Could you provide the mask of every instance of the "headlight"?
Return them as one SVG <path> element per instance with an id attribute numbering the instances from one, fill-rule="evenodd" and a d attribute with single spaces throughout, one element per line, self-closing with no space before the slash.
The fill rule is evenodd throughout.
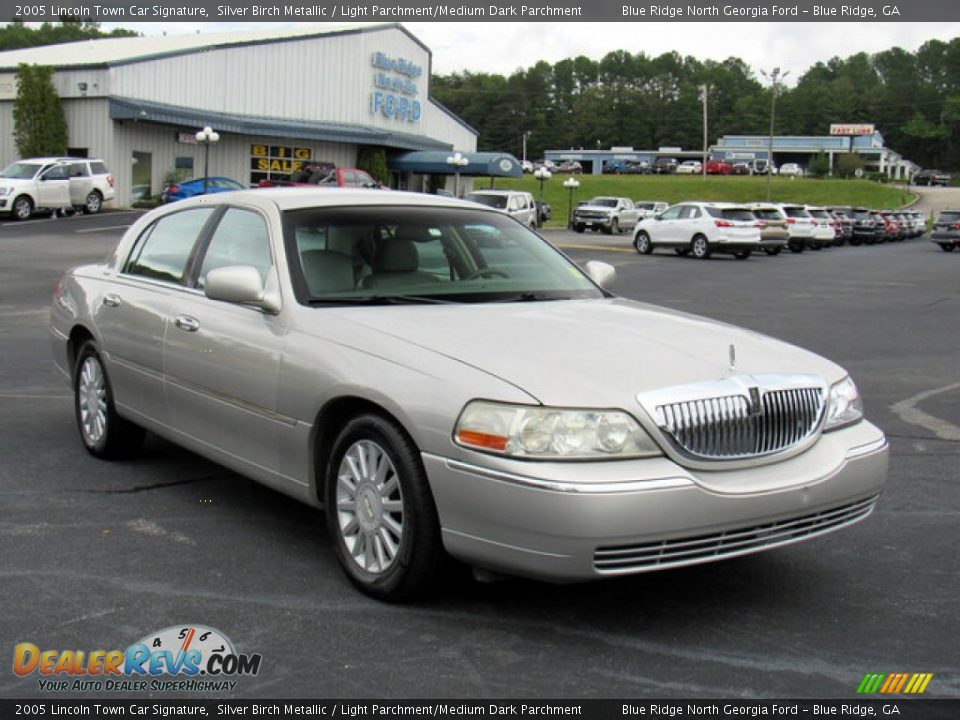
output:
<path id="1" fill-rule="evenodd" d="M 862 401 L 856 386 L 851 378 L 847 377 L 831 387 L 824 427 L 824 431 L 835 429 L 857 422 L 863 417 Z"/>
<path id="2" fill-rule="evenodd" d="M 575 459 L 619 459 L 659 455 L 660 450 L 634 418 L 624 412 L 615 410 L 587 410 L 508 405 L 483 401 L 472 401 L 465 407 L 458 420 L 454 433 L 455 442 L 464 447 L 518 458 L 562 460 Z"/>
<path id="3" fill-rule="evenodd" d="M 0 197 L 7 196 L 12 193 L 12 188 L 8 187 L 0 187 Z"/>

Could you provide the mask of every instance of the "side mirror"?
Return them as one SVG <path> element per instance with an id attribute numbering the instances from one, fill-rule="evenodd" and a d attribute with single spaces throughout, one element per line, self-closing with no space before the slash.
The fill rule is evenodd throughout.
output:
<path id="1" fill-rule="evenodd" d="M 614 286 L 616 281 L 616 271 L 614 267 L 607 263 L 599 261 L 589 261 L 584 265 L 584 270 L 588 277 L 605 290 L 612 292 Z"/>
<path id="2" fill-rule="evenodd" d="M 251 266 L 229 266 L 212 270 L 207 274 L 204 290 L 206 297 L 216 300 L 238 304 L 252 305 L 272 314 L 278 313 L 280 309 L 279 301 L 273 294 L 266 291 L 258 270 Z"/>

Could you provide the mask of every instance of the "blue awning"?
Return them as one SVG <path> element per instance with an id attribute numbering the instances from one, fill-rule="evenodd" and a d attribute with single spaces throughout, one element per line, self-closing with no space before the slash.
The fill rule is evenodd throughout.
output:
<path id="1" fill-rule="evenodd" d="M 492 152 L 462 152 L 461 155 L 468 160 L 468 164 L 459 171 L 461 175 L 470 176 L 519 177 L 523 174 L 520 162 L 511 154 Z M 412 172 L 422 174 L 441 174 L 450 175 L 454 174 L 454 168 L 446 159 L 451 156 L 451 152 L 426 150 L 403 153 L 390 158 L 387 163 L 391 171 Z"/>
<path id="2" fill-rule="evenodd" d="M 375 145 L 406 150 L 418 150 L 435 149 L 445 156 L 451 148 L 450 144 L 421 136 L 397 132 L 376 127 L 271 117 L 247 116 L 174 106 L 129 98 L 111 97 L 109 101 L 110 118 L 114 120 L 130 120 L 155 123 L 180 127 L 195 128 L 210 126 L 222 133 L 228 133 L 308 140 Z"/>

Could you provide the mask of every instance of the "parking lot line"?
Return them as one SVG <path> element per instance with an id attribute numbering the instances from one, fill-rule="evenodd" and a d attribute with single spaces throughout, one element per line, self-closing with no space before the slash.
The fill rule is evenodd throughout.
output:
<path id="1" fill-rule="evenodd" d="M 589 250 L 596 250 L 612 252 L 631 253 L 637 252 L 632 248 L 622 248 L 599 245 L 558 243 L 554 246 L 564 249 Z"/>

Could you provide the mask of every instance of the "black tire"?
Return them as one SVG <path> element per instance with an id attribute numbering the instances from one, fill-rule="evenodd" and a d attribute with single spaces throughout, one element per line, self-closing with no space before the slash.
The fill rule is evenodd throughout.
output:
<path id="1" fill-rule="evenodd" d="M 437 513 L 418 448 L 398 424 L 380 415 L 370 413 L 357 416 L 346 423 L 334 442 L 325 475 L 325 499 L 327 523 L 339 561 L 351 582 L 363 592 L 379 599 L 391 601 L 411 600 L 426 594 L 444 557 Z M 350 548 L 340 521 L 349 522 L 349 515 L 338 507 L 338 499 L 350 507 L 351 500 L 338 492 L 338 479 L 345 456 L 357 446 L 365 443 L 374 446 L 389 460 L 393 468 L 393 476 L 388 471 L 382 481 L 388 486 L 394 477 L 396 490 L 388 496 L 389 502 L 400 505 L 400 532 L 393 556 L 385 568 L 369 570 L 359 559 L 360 554 L 367 558 L 366 548 L 372 546 L 373 561 L 379 563 L 379 553 L 386 553 L 384 533 L 392 540 L 398 536 L 390 527 L 397 524 L 397 512 L 386 511 L 379 503 L 379 492 L 372 478 L 355 486 L 354 525 L 358 526 L 354 548 L 363 547 L 355 557 Z M 360 505 L 360 494 L 369 499 L 364 507 Z M 365 532 L 363 524 L 371 525 Z M 379 546 L 371 541 L 378 538 Z"/>
<path id="2" fill-rule="evenodd" d="M 857 237 L 850 239 L 850 244 L 853 246 L 860 246 L 863 242 L 862 238 L 855 238 Z"/>
<path id="3" fill-rule="evenodd" d="M 679 248 L 675 248 L 675 252 L 678 256 L 685 257 L 690 254 L 690 247 L 681 247 Z"/>
<path id="4" fill-rule="evenodd" d="M 769 256 L 778 256 L 781 251 L 781 247 L 766 247 L 762 250 Z"/>
<path id="5" fill-rule="evenodd" d="M 607 230 L 607 234 L 614 235 L 619 234 L 620 231 L 618 219 L 617 218 L 613 218 L 610 225 L 609 229 Z"/>
<path id="6" fill-rule="evenodd" d="M 809 245 L 810 249 L 815 251 L 819 251 L 823 249 L 824 245 L 820 242 L 814 242 Z"/>
<path id="7" fill-rule="evenodd" d="M 116 412 L 113 399 L 113 391 L 102 360 L 93 341 L 89 340 L 82 344 L 78 352 L 73 374 L 73 381 L 75 414 L 81 439 L 88 452 L 96 457 L 109 460 L 131 457 L 140 451 L 146 433 L 143 428 L 119 416 Z M 98 416 L 97 422 L 93 422 L 93 416 Z M 102 380 L 97 382 L 96 375 Z"/>
<path id="8" fill-rule="evenodd" d="M 581 224 L 576 224 L 574 227 L 575 232 L 580 234 L 584 233 L 585 229 L 585 226 Z"/>
<path id="9" fill-rule="evenodd" d="M 694 236 L 691 240 L 690 252 L 696 259 L 709 259 L 712 253 L 712 249 L 706 237 L 702 233 Z"/>
<path id="10" fill-rule="evenodd" d="M 84 214 L 97 214 L 101 211 L 103 199 L 102 196 L 98 190 L 92 190 L 87 196 L 85 200 L 84 209 Z"/>
<path id="11" fill-rule="evenodd" d="M 940 243 L 942 244 L 939 244 L 942 250 L 946 252 L 953 252 L 955 247 L 953 244 L 944 243 Z"/>
<path id="12" fill-rule="evenodd" d="M 790 240 L 788 243 L 788 247 L 791 252 L 796 253 L 802 253 L 805 248 L 805 244 L 803 240 Z"/>
<path id="13" fill-rule="evenodd" d="M 640 231 L 634 239 L 634 246 L 638 254 L 648 255 L 652 253 L 653 247 L 648 234 L 644 231 Z"/>
<path id="14" fill-rule="evenodd" d="M 745 260 L 749 258 L 752 253 L 752 249 L 746 249 L 744 250 L 738 251 L 734 253 L 735 259 L 740 260 Z"/>
<path id="15" fill-rule="evenodd" d="M 15 220 L 22 221 L 29 219 L 33 215 L 34 209 L 33 202 L 29 196 L 21 195 L 16 198 L 11 206 L 11 215 Z"/>

